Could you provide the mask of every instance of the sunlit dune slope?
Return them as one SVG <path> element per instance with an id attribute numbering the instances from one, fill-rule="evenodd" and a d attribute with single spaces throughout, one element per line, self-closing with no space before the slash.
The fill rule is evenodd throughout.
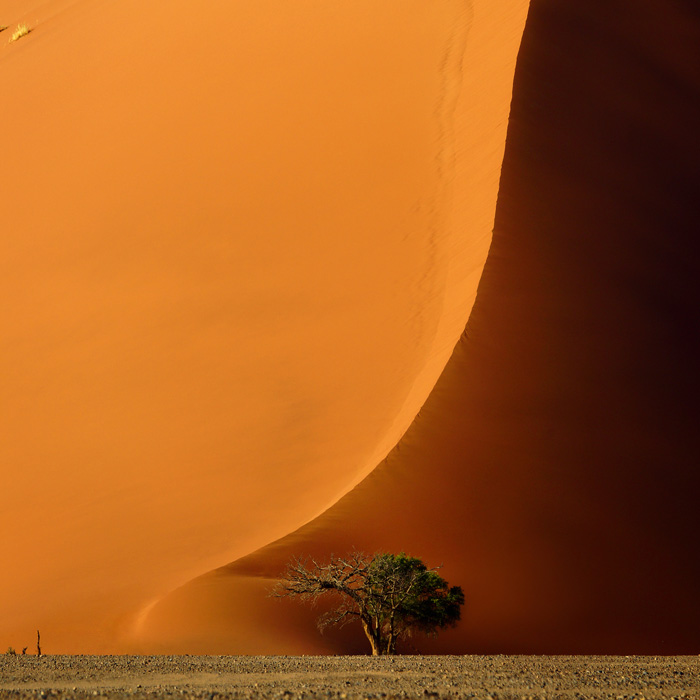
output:
<path id="1" fill-rule="evenodd" d="M 146 3 L 129 0 L 9 0 L 0 6 L 0 81 L 0 231 L 0 404 L 2 492 L 0 539 L 4 575 L 0 584 L 0 647 L 30 645 L 39 627 L 47 652 L 118 651 L 118 639 L 152 600 L 203 572 L 224 564 L 301 526 L 335 502 L 381 461 L 409 425 L 443 369 L 469 314 L 490 241 L 523 2 L 473 3 L 463 0 L 337 0 L 276 0 Z M 5 40 L 20 22 L 32 31 L 16 43 Z"/>
<path id="2" fill-rule="evenodd" d="M 473 288 L 477 270 L 473 266 L 475 232 L 491 232 L 512 89 L 514 66 L 527 11 L 527 2 L 520 0 L 491 1 L 474 3 L 436 3 L 430 11 L 444 14 L 449 30 L 446 35 L 450 49 L 445 58 L 459 62 L 460 70 L 445 76 L 444 86 L 454 101 L 454 118 L 451 128 L 454 144 L 449 164 L 454 170 L 454 179 L 451 226 L 456 232 L 456 242 L 452 249 L 451 288 L 464 290 L 465 297 Z M 310 651 L 328 648 L 329 639 L 299 642 L 299 637 L 310 640 L 313 624 L 303 636 L 298 630 L 298 615 L 281 624 L 298 631 L 292 634 L 266 627 L 250 604 L 251 590 L 260 584 L 264 590 L 268 582 L 245 581 L 244 585 L 248 593 L 239 597 L 229 594 L 226 582 L 204 580 L 191 598 L 187 592 L 182 602 L 179 592 L 144 615 L 135 634 L 141 650 L 172 650 L 210 652 L 223 650 L 247 653 Z M 443 323 L 461 318 L 460 309 L 452 304 L 456 296 L 445 301 Z M 224 610 L 240 622 L 239 630 L 233 631 Z M 177 600 L 178 613 L 172 610 L 172 600 Z M 221 590 L 225 600 L 221 600 L 217 592 Z M 461 312 L 471 308 L 471 302 Z"/>
<path id="3" fill-rule="evenodd" d="M 155 607 L 149 618 L 152 637 L 179 639 L 195 631 L 201 645 L 228 650 L 313 651 L 322 643 L 327 651 L 364 649 L 359 629 L 352 637 L 318 636 L 311 623 L 317 611 L 302 607 L 308 618 L 289 642 L 287 604 L 264 597 L 270 581 L 293 555 L 341 553 L 349 549 L 409 551 L 443 567 L 445 578 L 464 587 L 467 598 L 462 624 L 435 640 L 412 640 L 407 648 L 446 652 L 629 653 L 696 653 L 700 650 L 699 455 L 698 426 L 698 306 L 700 278 L 698 168 L 700 161 L 700 17 L 693 2 L 560 2 L 533 0 L 520 54 L 493 243 L 467 328 L 435 389 L 401 442 L 369 477 L 318 519 L 278 542 L 187 585 Z"/>

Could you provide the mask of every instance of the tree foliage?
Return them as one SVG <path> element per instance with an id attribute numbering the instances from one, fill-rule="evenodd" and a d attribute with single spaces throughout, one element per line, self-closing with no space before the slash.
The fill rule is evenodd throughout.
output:
<path id="1" fill-rule="evenodd" d="M 435 634 L 442 628 L 455 625 L 459 620 L 464 598 L 462 590 L 459 586 L 450 587 L 435 569 L 429 569 L 420 559 L 403 554 L 378 553 L 371 558 L 356 551 L 345 557 L 331 557 L 328 563 L 297 559 L 291 562 L 272 593 L 279 597 L 296 597 L 311 601 L 330 595 L 336 599 L 336 605 L 319 618 L 318 625 L 321 630 L 330 625 L 343 625 L 355 620 L 359 621 L 371 645 L 373 655 L 395 654 L 397 640 L 416 631 Z"/>

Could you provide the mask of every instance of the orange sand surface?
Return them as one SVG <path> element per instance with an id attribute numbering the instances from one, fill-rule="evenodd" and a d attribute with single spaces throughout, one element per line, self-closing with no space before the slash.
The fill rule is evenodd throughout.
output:
<path id="1" fill-rule="evenodd" d="M 49 653 L 119 651 L 134 634 L 148 647 L 147 610 L 160 596 L 202 573 L 240 557 L 307 523 L 363 479 L 400 439 L 431 391 L 468 319 L 491 238 L 516 55 L 528 6 L 526 0 L 336 0 L 277 0 L 146 3 L 129 0 L 5 0 L 0 7 L 0 66 L 2 180 L 0 184 L 0 401 L 2 500 L 0 511 L 0 648 L 29 646 L 38 627 Z M 19 23 L 27 23 L 31 34 L 11 44 L 8 37 Z"/>
<path id="2" fill-rule="evenodd" d="M 443 566 L 444 577 L 464 587 L 467 601 L 461 626 L 433 640 L 413 639 L 403 649 L 457 653 L 698 653 L 700 649 L 700 517 L 700 442 L 698 438 L 700 257 L 698 180 L 700 157 L 700 15 L 693 1 L 533 0 L 519 58 L 493 242 L 469 324 L 446 368 L 409 431 L 374 472 L 321 517 L 273 545 L 196 580 L 159 602 L 143 622 L 142 641 L 170 649 L 270 652 L 364 651 L 361 631 L 318 635 L 312 621 L 319 611 L 305 608 L 307 618 L 293 619 L 289 602 L 265 598 L 270 582 L 292 555 L 341 553 L 354 546 L 367 551 L 404 549 Z"/>
<path id="3" fill-rule="evenodd" d="M 3 180 L 0 184 L 0 466 L 2 477 L 0 520 L 0 647 L 31 645 L 37 627 L 49 652 L 315 653 L 366 651 L 361 632 L 349 628 L 319 636 L 313 621 L 320 610 L 266 597 L 271 582 L 292 555 L 404 549 L 435 565 L 468 596 L 461 625 L 433 640 L 411 638 L 403 650 L 449 653 L 599 653 L 697 654 L 700 649 L 698 369 L 700 95 L 700 18 L 694 0 L 533 1 L 520 0 L 291 0 L 149 4 L 126 0 L 5 0 L 0 12 L 0 127 Z M 16 43 L 7 40 L 20 21 L 33 31 Z"/>

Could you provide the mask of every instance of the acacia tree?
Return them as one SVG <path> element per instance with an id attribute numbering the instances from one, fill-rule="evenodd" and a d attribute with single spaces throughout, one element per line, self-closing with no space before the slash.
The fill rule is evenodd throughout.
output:
<path id="1" fill-rule="evenodd" d="M 460 609 L 464 602 L 463 590 L 458 586 L 451 587 L 434 569 L 430 569 L 419 559 L 402 553 L 397 555 L 381 553 L 369 557 L 357 551 L 345 557 L 331 556 L 329 563 L 321 564 L 313 560 L 294 559 L 271 593 L 278 597 L 298 597 L 304 600 L 314 601 L 322 596 L 330 595 L 335 597 L 336 605 L 318 619 L 318 626 L 321 631 L 331 625 L 343 625 L 358 619 L 370 643 L 373 655 L 395 654 L 397 639 L 418 630 L 433 635 L 443 627 L 455 625 L 460 618 Z"/>

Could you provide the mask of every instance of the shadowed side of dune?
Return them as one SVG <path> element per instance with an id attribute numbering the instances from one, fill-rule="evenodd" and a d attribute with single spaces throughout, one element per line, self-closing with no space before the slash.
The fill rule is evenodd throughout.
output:
<path id="1" fill-rule="evenodd" d="M 319 638 L 311 623 L 315 612 L 306 608 L 305 622 L 290 632 L 286 608 L 267 597 L 260 576 L 275 576 L 293 554 L 322 556 L 354 547 L 365 550 L 407 550 L 443 567 L 444 576 L 466 588 L 467 602 L 462 625 L 434 640 L 413 640 L 414 649 L 445 652 L 628 653 L 697 653 L 700 646 L 700 617 L 697 501 L 700 492 L 697 423 L 697 306 L 700 278 L 697 231 L 700 209 L 696 188 L 700 158 L 698 92 L 700 88 L 700 17 L 692 1 L 565 3 L 533 0 L 520 53 L 492 247 L 467 329 L 426 404 L 400 443 L 368 478 L 315 521 L 268 547 L 187 585 L 154 607 L 148 622 L 176 645 L 178 626 L 206 634 L 218 620 L 212 647 L 245 652 L 249 629 L 266 630 L 265 651 L 287 650 L 291 634 L 295 651 L 356 649 L 362 636 Z M 209 614 L 190 614 L 205 597 L 212 609 Z"/>

